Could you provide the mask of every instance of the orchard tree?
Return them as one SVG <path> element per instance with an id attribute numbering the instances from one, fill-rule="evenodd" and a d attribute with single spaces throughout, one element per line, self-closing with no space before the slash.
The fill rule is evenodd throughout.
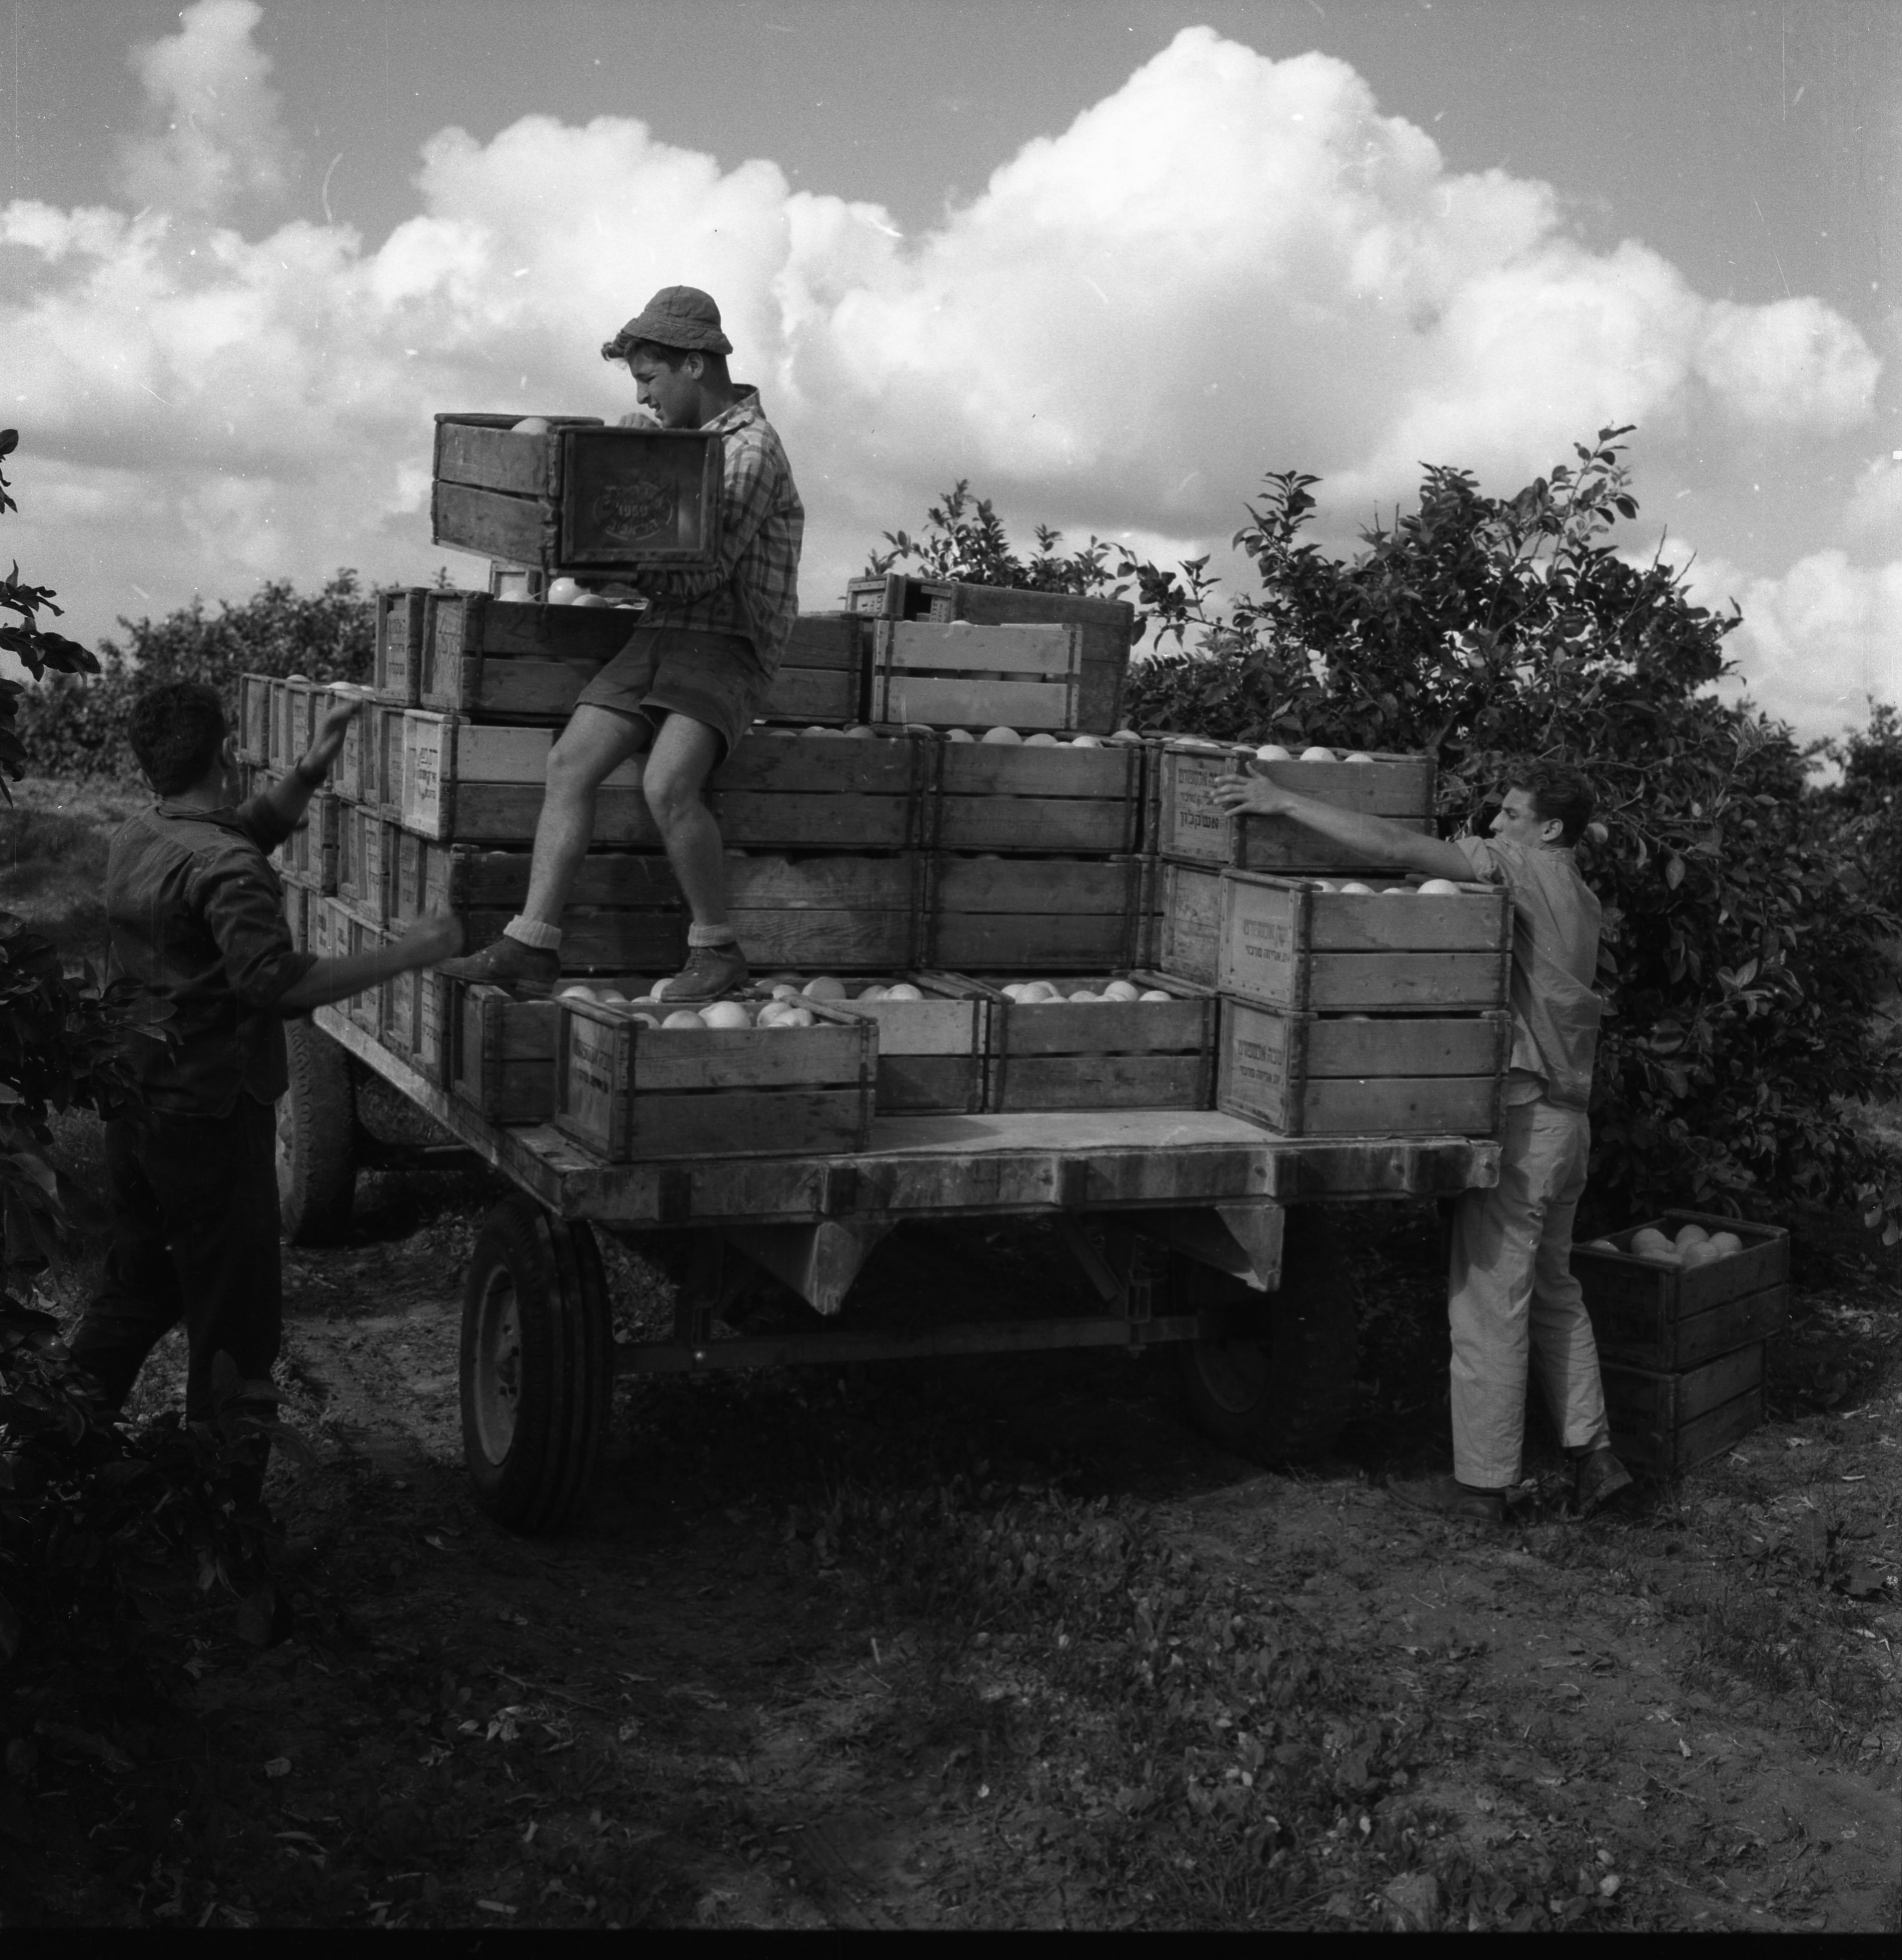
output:
<path id="1" fill-rule="evenodd" d="M 1309 537 L 1317 478 L 1295 471 L 1271 474 L 1234 542 L 1253 562 L 1258 587 L 1221 604 L 1204 558 L 1168 572 L 1100 546 L 1058 560 L 1057 534 L 1039 529 L 1044 577 L 1080 591 L 1132 585 L 1164 648 L 1133 668 L 1127 718 L 1134 726 L 1227 740 L 1427 752 L 1436 760 L 1442 830 L 1477 822 L 1522 761 L 1560 759 L 1586 769 L 1601 806 L 1579 859 L 1606 912 L 1599 979 L 1608 1007 L 1595 1086 L 1592 1204 L 1612 1220 L 1678 1201 L 1768 1214 L 1799 1201 L 1860 1204 L 1868 1221 L 1902 1236 L 1902 1181 L 1863 1116 L 1902 1089 L 1902 1064 L 1874 1032 L 1875 1011 L 1894 983 L 1881 947 L 1902 926 L 1830 825 L 1818 825 L 1804 760 L 1785 726 L 1709 692 L 1729 668 L 1722 644 L 1740 621 L 1693 604 L 1677 567 L 1621 556 L 1610 533 L 1638 511 L 1617 428 L 1606 428 L 1567 462 L 1508 498 L 1486 495 L 1468 471 L 1429 466 L 1414 508 L 1363 533 L 1360 552 L 1336 557 Z M 925 539 L 887 533 L 893 552 L 934 575 L 1029 585 L 990 507 L 961 484 L 930 516 Z M 1889 765 L 1886 737 L 1856 766 L 1873 782 Z"/>
<path id="2" fill-rule="evenodd" d="M 103 667 L 88 655 L 84 678 L 56 679 L 27 697 L 20 716 L 24 756 L 36 774 L 122 779 L 134 772 L 125 734 L 132 701 L 140 690 L 161 682 L 189 679 L 209 682 L 235 708 L 239 676 L 247 670 L 282 676 L 297 673 L 316 681 L 368 680 L 374 661 L 376 594 L 364 587 L 355 570 L 342 568 L 315 593 L 298 593 L 288 580 L 271 580 L 242 606 L 222 601 L 214 615 L 199 597 L 159 619 L 119 620 L 126 640 L 104 641 Z"/>

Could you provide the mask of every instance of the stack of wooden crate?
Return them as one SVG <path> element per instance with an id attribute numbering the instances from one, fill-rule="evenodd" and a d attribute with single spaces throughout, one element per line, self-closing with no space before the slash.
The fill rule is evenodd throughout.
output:
<path id="1" fill-rule="evenodd" d="M 1643 1224 L 1613 1236 L 1608 1245 L 1575 1245 L 1570 1264 L 1582 1288 L 1599 1351 L 1613 1447 L 1624 1462 L 1659 1478 L 1678 1475 L 1732 1446 L 1764 1421 L 1766 1343 L 1788 1318 L 1789 1236 L 1785 1230 L 1691 1211 L 1672 1211 L 1649 1223 L 1671 1236 L 1687 1223 L 1736 1235 L 1742 1249 L 1706 1264 L 1684 1267 L 1643 1257 L 1630 1249 Z"/>
<path id="2" fill-rule="evenodd" d="M 1213 794 L 1217 781 L 1244 768 L 1333 804 L 1430 829 L 1433 769 L 1426 757 L 1377 755 L 1363 760 L 1267 760 L 1209 742 L 1160 742 L 1150 752 L 1148 831 L 1153 845 L 1154 963 L 1163 971 L 1217 989 L 1221 1000 L 1217 1106 L 1282 1134 L 1496 1134 L 1509 1045 L 1510 902 L 1503 890 L 1468 883 L 1436 895 L 1284 818 L 1225 816 Z"/>
<path id="3" fill-rule="evenodd" d="M 1135 739 L 1076 744 L 1080 713 L 1113 722 L 1130 643 L 1128 607 L 1026 594 L 1036 616 L 1004 651 L 1043 679 L 994 668 L 964 670 L 960 701 L 911 702 L 906 722 L 868 723 L 883 618 L 856 595 L 854 610 L 801 618 L 759 724 L 714 775 L 708 794 L 725 842 L 733 919 L 756 972 L 893 977 L 928 966 L 971 966 L 986 978 L 952 984 L 977 1002 L 962 1056 L 907 1052 L 893 1024 L 892 1106 L 981 1107 L 990 1088 L 990 982 L 1026 974 L 1122 972 L 1134 965 L 1147 931 L 1143 746 Z M 336 842 L 323 892 L 300 884 L 304 943 L 335 952 L 379 943 L 428 910 L 458 912 L 472 947 L 491 939 L 523 903 L 549 751 L 586 681 L 624 644 L 638 616 L 628 609 L 534 602 L 552 565 L 545 556 L 514 597 L 413 587 L 380 600 L 374 702 L 358 718 L 314 816 Z M 564 1068 L 589 1041 L 586 1011 L 412 975 L 350 1004 L 350 1017 L 409 1064 L 502 1121 L 541 1122 L 559 1113 Z M 609 777 L 598 794 L 593 842 L 562 923 L 564 979 L 634 991 L 685 961 L 687 912 L 645 803 L 638 758 Z M 320 689 L 247 676 L 244 701 L 262 770 L 281 770 L 307 743 Z M 507 430 L 460 425 L 443 441 L 454 468 L 479 476 Z M 458 502 L 439 483 L 438 504 L 519 527 L 530 520 L 495 486 Z M 1045 741 L 1005 746 L 958 737 L 1007 713 Z M 609 1148 L 633 1149 L 643 1125 L 617 1118 L 594 1126 Z M 559 533 L 560 500 L 542 498 L 533 521 Z M 1017 631 L 991 610 L 974 631 Z M 789 1060 L 795 1045 L 760 1037 L 760 1047 Z M 873 1017 L 845 1017 L 875 1042 Z M 648 1042 L 647 1089 L 659 1081 Z"/>

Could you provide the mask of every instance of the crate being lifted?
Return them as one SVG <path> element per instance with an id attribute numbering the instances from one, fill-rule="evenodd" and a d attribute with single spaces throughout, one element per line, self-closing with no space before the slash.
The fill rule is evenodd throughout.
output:
<path id="1" fill-rule="evenodd" d="M 1231 818 L 1214 800 L 1214 785 L 1223 778 L 1249 775 L 1341 809 L 1386 819 L 1424 834 L 1431 831 L 1434 789 L 1434 763 L 1426 755 L 1376 753 L 1360 761 L 1260 760 L 1251 750 L 1183 738 L 1157 743 L 1150 759 L 1149 835 L 1165 861 L 1291 872 L 1378 867 L 1391 861 L 1367 856 L 1286 818 L 1252 814 Z"/>
<path id="2" fill-rule="evenodd" d="M 592 417 L 549 417 L 545 432 L 517 433 L 517 415 L 463 413 L 437 415 L 431 523 L 434 542 L 551 574 L 609 577 L 659 569 L 705 571 L 717 563 L 722 527 L 723 440 L 717 432 L 611 427 Z"/>

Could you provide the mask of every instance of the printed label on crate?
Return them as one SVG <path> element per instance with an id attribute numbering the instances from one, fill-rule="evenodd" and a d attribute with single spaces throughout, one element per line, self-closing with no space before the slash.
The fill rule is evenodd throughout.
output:
<path id="1" fill-rule="evenodd" d="M 674 482 L 634 479 L 612 482 L 603 485 L 594 500 L 591 512 L 600 535 L 610 542 L 630 545 L 675 525 L 678 510 L 679 487 Z"/>
<path id="2" fill-rule="evenodd" d="M 1250 1031 L 1243 1033 L 1239 1028 L 1231 1035 L 1229 1051 L 1232 1074 L 1236 1083 L 1278 1099 L 1287 1083 L 1286 1034 L 1287 1023 L 1276 1017 L 1250 1017 Z"/>
<path id="3" fill-rule="evenodd" d="M 1178 755 L 1171 758 L 1174 770 L 1175 797 L 1170 813 L 1171 832 L 1166 848 L 1217 859 L 1227 856 L 1232 820 L 1222 810 L 1213 796 L 1213 785 L 1233 773 L 1227 758 L 1218 756 Z"/>

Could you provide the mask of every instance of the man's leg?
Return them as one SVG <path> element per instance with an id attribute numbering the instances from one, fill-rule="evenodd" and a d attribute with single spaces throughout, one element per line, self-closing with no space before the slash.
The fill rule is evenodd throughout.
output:
<path id="1" fill-rule="evenodd" d="M 1452 1351 L 1449 1372 L 1455 1478 L 1468 1487 L 1500 1491 L 1519 1481 L 1529 1348 L 1529 1311 L 1535 1264 L 1545 1203 L 1531 1161 L 1532 1106 L 1526 1104 L 1508 1109 L 1497 1185 L 1465 1194 L 1456 1214 L 1450 1271 L 1449 1313 Z"/>
<path id="2" fill-rule="evenodd" d="M 579 705 L 550 752 L 543 801 L 537 822 L 527 897 L 520 915 L 504 928 L 503 937 L 475 955 L 443 963 L 440 970 L 453 978 L 474 981 L 552 984 L 559 973 L 560 922 L 574 880 L 592 842 L 598 790 L 608 775 L 649 742 L 649 723 L 639 714 L 585 703 Z"/>
<path id="3" fill-rule="evenodd" d="M 688 966 L 669 986 L 666 998 L 686 1003 L 711 1001 L 745 983 L 749 976 L 744 956 L 728 921 L 724 846 L 718 826 L 701 795 L 705 783 L 720 759 L 724 739 L 717 730 L 681 712 L 668 714 L 655 740 L 643 778 L 646 797 L 692 915 Z"/>
<path id="4" fill-rule="evenodd" d="M 74 1358 L 98 1381 L 112 1407 L 121 1407 L 150 1351 L 183 1316 L 184 1303 L 167 1242 L 167 1223 L 157 1196 L 145 1172 L 138 1127 L 123 1118 L 113 1118 L 104 1125 L 104 1156 L 112 1237 L 101 1285 L 70 1343 Z"/>
<path id="5" fill-rule="evenodd" d="M 1537 1258 L 1530 1316 L 1531 1363 L 1566 1454 L 1575 1462 L 1575 1507 L 1582 1515 L 1631 1484 L 1632 1476 L 1611 1449 L 1598 1354 L 1582 1288 L 1572 1272 L 1570 1258 L 1576 1209 L 1586 1184 L 1589 1144 L 1589 1126 L 1585 1114 L 1539 1106 L 1535 1126 L 1534 1153 L 1551 1166 L 1549 1177 L 1555 1195 L 1547 1208 Z"/>

